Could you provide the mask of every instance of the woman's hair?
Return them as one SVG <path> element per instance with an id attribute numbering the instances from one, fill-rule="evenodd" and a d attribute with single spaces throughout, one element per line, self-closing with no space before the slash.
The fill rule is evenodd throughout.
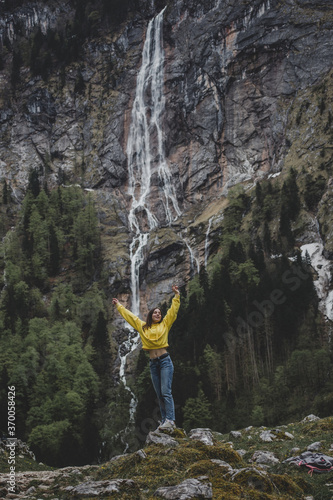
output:
<path id="1" fill-rule="evenodd" d="M 146 322 L 143 326 L 143 330 L 145 330 L 151 327 L 153 323 L 152 318 L 153 312 L 157 309 L 161 311 L 162 310 L 158 307 L 155 307 L 149 311 L 147 315 Z M 162 316 L 161 319 L 158 323 L 160 323 L 162 320 Z"/>

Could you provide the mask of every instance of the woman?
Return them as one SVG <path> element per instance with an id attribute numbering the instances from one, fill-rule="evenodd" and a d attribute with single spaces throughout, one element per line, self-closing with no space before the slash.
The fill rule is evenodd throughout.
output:
<path id="1" fill-rule="evenodd" d="M 162 421 L 158 429 L 173 429 L 175 426 L 175 414 L 174 403 L 171 390 L 174 369 L 172 361 L 169 354 L 166 349 L 168 346 L 168 334 L 173 323 L 176 319 L 180 304 L 180 294 L 177 286 L 172 286 L 172 289 L 175 294 L 171 306 L 163 319 L 160 308 L 151 309 L 148 314 L 145 322 L 135 316 L 132 312 L 128 310 L 114 297 L 112 301 L 116 306 L 119 312 L 130 325 L 139 332 L 142 341 L 143 349 L 149 351 L 150 361 L 150 370 L 153 385 L 158 398 Z"/>

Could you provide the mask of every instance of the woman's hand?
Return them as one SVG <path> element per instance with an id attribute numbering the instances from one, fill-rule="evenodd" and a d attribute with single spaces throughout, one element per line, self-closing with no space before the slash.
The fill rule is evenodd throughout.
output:
<path id="1" fill-rule="evenodd" d="M 179 291 L 178 286 L 174 285 L 172 287 L 173 292 L 177 295 L 179 295 Z"/>
<path id="2" fill-rule="evenodd" d="M 113 298 L 112 301 L 113 304 L 115 305 L 119 303 L 119 300 L 117 298 Z"/>

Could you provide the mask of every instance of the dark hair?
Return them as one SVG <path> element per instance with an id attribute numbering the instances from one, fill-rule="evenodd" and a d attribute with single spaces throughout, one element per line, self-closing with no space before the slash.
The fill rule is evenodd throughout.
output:
<path id="1" fill-rule="evenodd" d="M 161 309 L 159 307 L 155 307 L 149 311 L 147 315 L 146 322 L 143 326 L 143 330 L 145 330 L 151 327 L 153 323 L 152 318 L 153 312 L 157 309 L 161 312 L 161 316 L 162 315 Z M 161 322 L 163 318 L 161 317 L 161 320 L 157 323 L 160 323 Z"/>

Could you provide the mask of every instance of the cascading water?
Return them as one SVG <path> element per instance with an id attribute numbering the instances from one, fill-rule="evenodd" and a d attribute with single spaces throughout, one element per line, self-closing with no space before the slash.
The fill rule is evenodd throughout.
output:
<path id="1" fill-rule="evenodd" d="M 131 274 L 132 312 L 138 316 L 140 308 L 139 287 L 139 273 L 144 257 L 144 249 L 147 245 L 150 232 L 160 224 L 149 205 L 149 199 L 151 184 L 151 178 L 157 159 L 157 169 L 162 189 L 162 199 L 168 224 L 172 223 L 181 213 L 177 200 L 175 189 L 172 183 L 172 176 L 165 157 L 162 127 L 162 119 L 165 107 L 165 100 L 163 91 L 164 71 L 164 53 L 162 43 L 162 26 L 164 9 L 149 23 L 143 49 L 142 62 L 137 80 L 135 97 L 132 109 L 131 124 L 127 144 L 127 150 L 129 181 L 128 193 L 132 199 L 129 220 L 130 229 L 133 233 L 133 238 L 130 246 Z M 155 135 L 154 145 L 157 151 L 153 159 L 152 153 L 153 139 Z"/>
<path id="2" fill-rule="evenodd" d="M 165 100 L 163 91 L 164 75 L 164 56 L 162 38 L 163 9 L 156 17 L 149 22 L 143 49 L 141 67 L 137 78 L 136 89 L 131 116 L 131 122 L 127 144 L 128 172 L 129 177 L 128 192 L 131 198 L 131 206 L 128 217 L 129 225 L 132 235 L 130 247 L 131 275 L 131 311 L 139 317 L 140 311 L 140 269 L 144 261 L 146 248 L 148 244 L 151 232 L 165 222 L 170 225 L 181 213 L 177 200 L 175 187 L 172 182 L 172 175 L 165 157 L 162 127 L 162 119 L 165 107 Z M 138 347 L 140 336 L 132 330 L 128 339 L 119 347 L 120 364 L 120 377 L 126 389 L 131 393 L 130 416 L 130 423 L 134 422 L 137 399 L 126 383 L 125 368 L 127 355 Z M 151 187 L 151 177 L 156 171 L 159 177 L 160 194 L 164 209 L 163 221 L 159 221 L 152 211 L 150 203 Z"/>
<path id="3" fill-rule="evenodd" d="M 200 265 L 199 261 L 195 256 L 193 251 L 190 245 L 187 240 L 188 239 L 183 238 L 183 240 L 185 243 L 188 249 L 190 256 L 190 277 L 192 278 L 195 273 L 195 270 L 198 274 L 200 270 Z"/>

